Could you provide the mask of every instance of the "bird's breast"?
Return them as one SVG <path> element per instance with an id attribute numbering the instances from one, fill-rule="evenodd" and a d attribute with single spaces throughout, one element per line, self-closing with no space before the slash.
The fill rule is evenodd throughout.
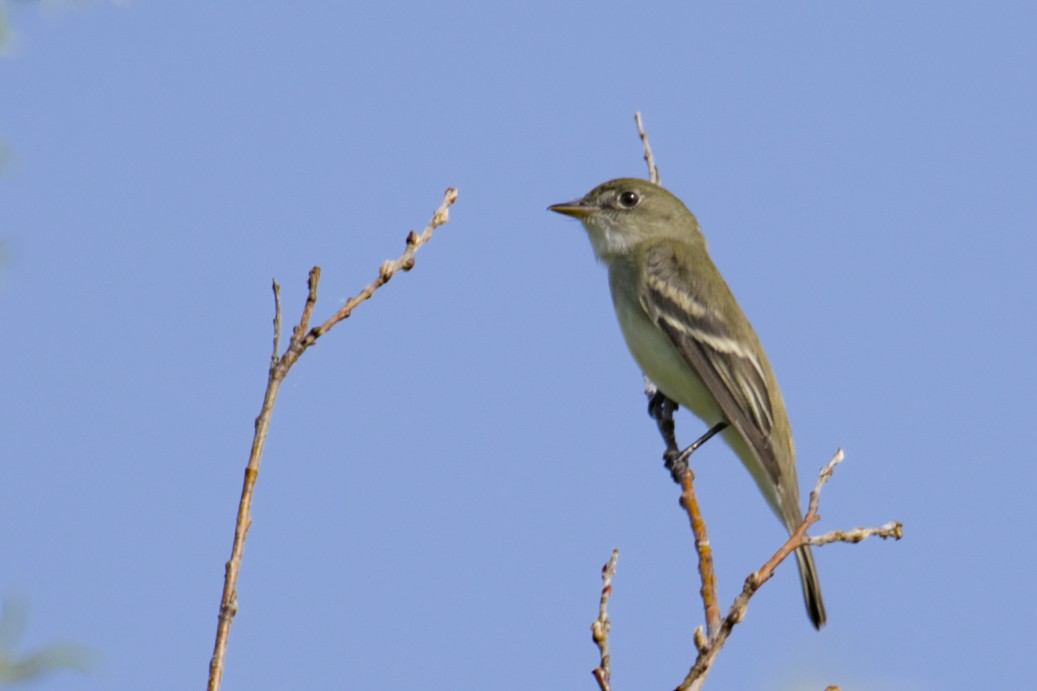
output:
<path id="1" fill-rule="evenodd" d="M 641 369 L 665 395 L 688 409 L 710 426 L 725 419 L 712 394 L 711 396 L 700 378 L 686 361 L 664 331 L 647 316 L 637 299 L 613 288 L 613 299 L 619 323 L 628 347 Z"/>

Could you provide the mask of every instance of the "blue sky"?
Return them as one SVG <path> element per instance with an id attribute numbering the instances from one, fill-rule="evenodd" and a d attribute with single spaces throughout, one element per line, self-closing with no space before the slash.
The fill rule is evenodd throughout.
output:
<path id="1" fill-rule="evenodd" d="M 1014 687 L 1029 677 L 1037 602 L 1024 580 L 1033 570 L 1036 387 L 1037 9 L 1027 2 L 707 3 L 312 3 L 5 4 L 10 40 L 0 66 L 0 137 L 8 152 L 0 176 L 0 456 L 1 594 L 28 602 L 30 618 L 18 652 L 52 641 L 76 641 L 96 650 L 93 672 L 51 675 L 34 689 L 184 689 L 204 684 L 239 489 L 270 356 L 271 278 L 281 281 L 287 320 L 299 314 L 309 267 L 324 268 L 318 315 L 328 315 L 403 249 L 406 232 L 424 225 L 449 185 L 461 191 L 450 221 L 419 254 L 416 270 L 395 280 L 302 358 L 282 389 L 260 475 L 224 689 L 592 689 L 596 652 L 590 640 L 603 564 L 614 546 L 622 551 L 611 609 L 615 689 L 672 689 L 692 662 L 691 632 L 701 617 L 691 541 L 632 362 L 613 318 L 605 278 L 578 224 L 545 211 L 611 177 L 646 175 L 631 115 L 642 110 L 665 184 L 698 215 L 713 255 L 765 343 L 791 413 L 804 489 L 838 446 L 848 455 L 823 497 L 821 530 L 904 521 L 903 542 L 826 546 L 816 554 L 831 623 L 819 634 L 808 625 L 791 563 L 760 593 L 713 670 L 708 688 L 934 690 Z M 730 450 L 713 442 L 695 457 L 700 489 L 725 604 L 784 536 Z M 677 432 L 689 442 L 702 426 L 683 412 Z"/>

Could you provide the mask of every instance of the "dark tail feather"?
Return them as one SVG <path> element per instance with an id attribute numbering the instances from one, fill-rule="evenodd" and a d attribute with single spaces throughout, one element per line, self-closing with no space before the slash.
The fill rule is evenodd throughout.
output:
<path id="1" fill-rule="evenodd" d="M 795 551 L 808 615 L 817 630 L 825 625 L 827 618 L 822 598 L 818 575 L 810 546 L 805 546 Z"/>

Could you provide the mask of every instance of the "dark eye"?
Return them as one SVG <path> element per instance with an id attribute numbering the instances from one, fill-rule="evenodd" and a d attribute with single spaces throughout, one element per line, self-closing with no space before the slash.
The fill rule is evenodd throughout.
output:
<path id="1" fill-rule="evenodd" d="M 620 193 L 618 199 L 619 204 L 621 207 L 629 209 L 635 207 L 640 202 L 641 198 L 636 192 L 627 190 Z"/>

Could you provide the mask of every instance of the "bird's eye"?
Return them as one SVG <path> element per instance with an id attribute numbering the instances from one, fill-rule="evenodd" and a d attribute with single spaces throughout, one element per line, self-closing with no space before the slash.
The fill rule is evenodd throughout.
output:
<path id="1" fill-rule="evenodd" d="M 633 191 L 628 190 L 620 193 L 618 199 L 619 205 L 624 208 L 629 209 L 634 207 L 642 200 L 639 194 Z"/>

